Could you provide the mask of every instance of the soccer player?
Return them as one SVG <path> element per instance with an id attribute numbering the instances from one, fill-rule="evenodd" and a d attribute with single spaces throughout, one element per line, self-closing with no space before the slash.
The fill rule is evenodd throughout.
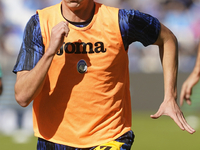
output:
<path id="1" fill-rule="evenodd" d="M 40 10 L 29 20 L 25 29 L 23 41 L 17 61 L 13 71 L 18 74 L 15 86 L 15 94 L 16 100 L 21 106 L 25 107 L 33 101 L 33 121 L 34 133 L 38 140 L 37 150 L 57 149 L 61 150 L 68 149 L 76 150 L 74 149 L 130 149 L 134 139 L 134 134 L 131 129 L 131 105 L 129 85 L 128 52 L 128 47 L 132 42 L 139 41 L 145 46 L 153 44 L 158 45 L 164 72 L 165 93 L 164 100 L 157 113 L 150 116 L 153 118 L 158 118 L 162 115 L 168 115 L 174 120 L 181 129 L 187 131 L 191 134 L 195 132 L 187 123 L 176 101 L 177 92 L 176 88 L 177 68 L 178 64 L 177 47 L 177 41 L 172 32 L 155 18 L 149 15 L 133 10 L 127 10 L 110 7 L 97 3 L 92 0 L 62 0 L 59 4 Z"/>
<path id="2" fill-rule="evenodd" d="M 189 76 L 185 81 L 182 86 L 181 92 L 180 95 L 180 104 L 182 107 L 184 100 L 185 100 L 187 104 L 191 105 L 191 100 L 192 90 L 194 86 L 195 85 L 197 84 L 200 78 L 200 45 L 199 43 L 198 49 L 196 63 L 194 68 L 193 69 L 193 70 Z"/>

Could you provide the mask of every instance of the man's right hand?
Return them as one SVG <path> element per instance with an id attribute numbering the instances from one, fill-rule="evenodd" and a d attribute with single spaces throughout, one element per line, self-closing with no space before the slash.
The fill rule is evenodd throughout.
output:
<path id="1" fill-rule="evenodd" d="M 54 56 L 63 44 L 64 40 L 64 37 L 67 37 L 70 30 L 69 31 L 68 23 L 66 20 L 65 22 L 63 21 L 61 22 L 52 28 L 51 34 L 49 48 L 48 46 L 47 53 L 48 51 L 49 55 L 53 55 Z"/>

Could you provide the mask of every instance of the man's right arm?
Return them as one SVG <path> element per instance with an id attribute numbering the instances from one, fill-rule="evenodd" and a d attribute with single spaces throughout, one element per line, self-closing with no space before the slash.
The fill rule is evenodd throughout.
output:
<path id="1" fill-rule="evenodd" d="M 16 100 L 21 106 L 26 107 L 38 94 L 41 90 L 43 86 L 43 84 L 49 68 L 53 59 L 53 55 L 48 55 L 48 53 L 45 53 L 42 58 L 41 58 L 37 64 L 32 70 L 28 71 L 26 70 L 17 72 L 17 77 L 15 85 L 15 96 Z"/>
<path id="2" fill-rule="evenodd" d="M 33 69 L 29 70 L 22 70 L 17 72 L 17 77 L 15 85 L 15 97 L 17 102 L 23 107 L 24 107 L 28 106 L 31 101 L 40 93 L 42 88 L 48 71 L 54 56 L 59 48 L 63 45 L 64 37 L 68 35 L 69 30 L 67 22 L 61 22 L 54 27 L 53 28 L 51 34 L 50 42 L 49 46 L 44 54 L 41 58 L 37 63 Z"/>

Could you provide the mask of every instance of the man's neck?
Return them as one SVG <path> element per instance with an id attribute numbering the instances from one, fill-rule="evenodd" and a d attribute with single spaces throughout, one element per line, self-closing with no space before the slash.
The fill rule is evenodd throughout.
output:
<path id="1" fill-rule="evenodd" d="M 95 6 L 94 2 L 93 0 L 91 1 L 90 2 L 86 4 L 80 5 L 80 7 L 75 8 L 71 8 L 66 5 L 64 4 L 66 3 L 62 3 L 62 13 L 64 17 L 68 20 L 72 22 L 84 22 L 90 19 L 93 15 L 93 9 Z"/>

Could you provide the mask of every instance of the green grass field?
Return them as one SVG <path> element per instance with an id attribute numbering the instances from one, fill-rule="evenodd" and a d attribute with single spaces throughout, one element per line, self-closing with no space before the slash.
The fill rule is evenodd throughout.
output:
<path id="1" fill-rule="evenodd" d="M 19 144 L 14 142 L 12 137 L 8 136 L 0 135 L 0 150 L 36 150 L 36 146 L 37 140 L 35 137 L 31 137 L 29 141 L 27 143 Z"/>
<path id="2" fill-rule="evenodd" d="M 132 128 L 136 136 L 135 141 L 132 147 L 132 150 L 199 150 L 200 148 L 200 120 L 199 120 L 198 119 L 199 123 L 197 127 L 195 124 L 197 132 L 195 134 L 191 135 L 185 131 L 180 130 L 178 126 L 168 117 L 163 115 L 160 119 L 154 120 L 149 117 L 152 112 L 134 112 L 133 115 L 133 128 Z M 11 137 L 7 137 L 2 135 L 0 135 L 0 150 L 36 150 L 36 146 L 37 140 L 35 137 L 30 138 L 28 142 L 24 144 L 20 144 L 14 143 Z M 192 120 L 188 120 L 191 125 L 193 124 Z M 189 113 L 185 115 L 186 117 L 190 115 L 191 114 Z M 200 118 L 200 115 L 197 115 L 197 118 Z"/>
<path id="3" fill-rule="evenodd" d="M 162 116 L 162 117 L 156 120 L 154 120 L 149 117 L 151 113 L 135 113 L 133 116 L 133 129 L 135 133 L 136 136 L 135 141 L 132 147 L 132 150 L 199 150 L 200 148 L 200 132 L 199 134 L 200 126 L 200 120 L 198 120 L 198 127 L 195 123 L 194 120 L 188 118 L 188 122 L 192 125 L 197 127 L 194 128 L 196 129 L 196 133 L 192 135 L 186 132 L 187 131 L 182 131 L 173 121 L 172 119 L 166 116 Z M 186 114 L 185 117 L 189 116 L 191 114 Z"/>

